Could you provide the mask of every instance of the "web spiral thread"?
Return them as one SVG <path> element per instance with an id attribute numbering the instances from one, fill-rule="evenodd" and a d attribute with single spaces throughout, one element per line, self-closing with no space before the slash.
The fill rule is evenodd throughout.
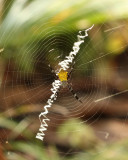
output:
<path id="1" fill-rule="evenodd" d="M 41 123 L 39 130 L 39 131 L 36 136 L 36 138 L 41 140 L 43 141 L 45 135 L 44 131 L 46 131 L 48 126 L 47 122 L 45 121 L 50 121 L 49 117 L 48 119 L 47 116 L 48 112 L 48 108 L 50 108 L 56 99 L 57 97 L 57 93 L 61 85 L 61 81 L 59 80 L 55 80 L 52 84 L 52 89 L 51 87 L 52 94 L 48 100 L 47 103 L 48 104 L 44 106 L 44 112 L 41 112 L 39 116 L 39 119 Z M 72 50 L 69 54 L 69 56 L 66 56 L 65 60 L 64 60 L 59 63 L 60 68 L 59 71 L 63 69 L 63 70 L 67 70 L 69 68 L 78 52 L 80 49 L 80 44 L 84 42 L 84 38 L 88 36 L 88 31 L 92 29 L 94 25 L 92 25 L 92 26 L 84 31 L 85 33 L 86 34 L 82 35 L 82 31 L 79 31 L 79 34 L 77 36 L 78 39 L 77 42 L 74 43 L 73 48 L 73 52 Z M 43 116 L 43 120 L 42 118 Z"/>

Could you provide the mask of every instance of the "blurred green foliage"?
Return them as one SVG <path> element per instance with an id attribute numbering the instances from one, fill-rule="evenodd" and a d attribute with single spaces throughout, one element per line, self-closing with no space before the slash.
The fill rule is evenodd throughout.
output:
<path id="1" fill-rule="evenodd" d="M 68 159 L 70 160 L 79 160 L 77 159 L 81 160 L 85 159 L 90 160 L 116 160 L 114 159 L 119 160 L 127 160 L 128 158 L 127 152 L 128 150 L 127 151 L 128 146 L 127 144 L 128 140 L 127 140 L 120 142 L 109 145 L 107 145 L 103 147 L 96 151 L 92 150 L 94 151 L 89 151 L 88 153 L 88 151 L 84 153 L 81 153 L 71 158 Z"/>
<path id="2" fill-rule="evenodd" d="M 90 26 L 94 23 L 96 25 L 100 24 L 105 26 L 104 22 L 105 23 L 128 17 L 128 13 L 126 7 L 128 4 L 127 0 L 119 1 L 121 0 L 103 0 L 102 2 L 99 0 L 78 0 L 80 1 L 74 0 L 61 0 L 63 1 L 56 0 L 52 1 L 52 0 L 43 1 L 39 0 L 22 0 L 24 1 L 16 0 L 10 1 L 4 1 L 3 8 L 3 13 L 1 21 L 0 32 L 0 47 L 4 48 L 6 49 L 2 55 L 7 59 L 13 58 L 18 68 L 23 70 L 27 72 L 32 72 L 34 68 L 34 62 L 35 58 L 38 53 L 39 47 L 40 47 L 38 42 L 40 42 L 49 36 L 47 33 L 51 34 L 54 29 L 54 36 L 61 32 L 62 36 L 66 35 L 65 34 L 65 28 L 71 35 L 75 33 L 79 30 L 84 29 Z M 89 47 L 86 48 L 87 52 L 92 55 L 91 58 L 96 56 L 96 52 L 98 54 L 99 50 L 98 43 L 96 47 L 94 40 L 91 48 L 95 45 L 95 49 L 88 49 Z M 79 64 L 83 61 L 87 61 L 86 58 L 88 57 L 86 53 L 84 59 L 81 54 Z M 100 42 L 104 41 L 104 37 L 101 33 L 102 29 L 101 28 L 100 34 L 102 35 Z M 44 48 L 45 48 L 45 44 L 42 44 Z M 74 39 L 69 40 L 74 42 Z M 41 53 L 43 57 L 44 53 Z M 69 52 L 71 50 L 71 46 L 70 48 Z M 58 29 L 61 27 L 61 30 Z M 45 49 L 48 51 L 48 48 Z M 47 59 L 47 53 L 46 56 Z"/>
<path id="3" fill-rule="evenodd" d="M 13 120 L 9 120 L 8 118 L 1 118 L 0 121 L 0 126 L 4 128 L 4 129 L 8 129 L 13 133 L 11 134 L 10 134 L 8 138 L 8 144 L 4 144 L 5 154 L 7 158 L 7 159 L 20 160 L 28 160 L 30 157 L 35 160 L 76 160 L 80 159 L 81 160 L 85 159 L 90 160 L 116 160 L 114 159 L 121 160 L 127 160 L 128 155 L 127 157 L 128 140 L 126 140 L 119 142 L 114 143 L 106 144 L 97 138 L 94 133 L 90 126 L 86 125 L 86 124 L 79 120 L 73 119 L 65 121 L 62 125 L 58 127 L 57 131 L 57 135 L 59 139 L 60 140 L 66 142 L 67 146 L 70 145 L 70 147 L 69 152 L 64 153 L 67 155 L 61 155 L 59 150 L 57 150 L 55 146 L 51 145 L 50 145 L 46 147 L 43 146 L 41 141 L 37 141 L 34 137 L 34 133 L 29 129 L 27 125 L 25 126 L 22 122 L 22 125 L 26 131 L 25 132 L 21 129 L 20 128 L 18 129 L 19 124 Z M 25 137 L 28 139 L 24 140 L 18 139 L 16 138 L 20 135 L 25 138 Z M 78 151 L 78 152 L 69 153 L 75 149 L 79 150 Z M 28 136 L 26 137 L 26 132 L 28 132 L 27 134 Z M 10 135 L 17 135 L 17 136 L 11 136 Z M 17 133 L 17 130 L 19 134 L 15 134 Z"/>
<path id="4" fill-rule="evenodd" d="M 90 127 L 81 121 L 79 120 L 71 119 L 69 120 L 68 120 L 63 124 L 60 126 L 57 132 L 58 133 L 58 137 L 62 140 L 60 141 L 65 141 L 73 148 L 77 148 L 87 150 L 85 149 L 90 149 L 90 148 L 92 149 L 99 145 L 98 144 L 100 140 L 98 140 L 93 131 Z"/>
<path id="5" fill-rule="evenodd" d="M 4 52 L 0 54 L 6 61 L 13 60 L 18 70 L 22 70 L 27 73 L 33 71 L 35 67 L 35 59 L 41 59 L 41 64 L 50 62 L 53 66 L 55 61 L 54 61 L 49 52 L 50 49 L 55 48 L 55 58 L 62 53 L 63 55 L 62 59 L 71 51 L 72 45 L 76 38 L 78 31 L 89 27 L 93 24 L 95 24 L 95 28 L 89 32 L 89 36 L 85 41 L 85 45 L 82 46 L 76 62 L 78 66 L 78 69 L 81 68 L 81 72 L 85 72 L 85 65 L 80 65 L 92 60 L 97 57 L 103 52 L 108 53 L 115 56 L 123 51 L 127 44 L 127 35 L 124 30 L 119 30 L 115 32 L 110 32 L 111 36 L 108 35 L 107 29 L 124 24 L 127 26 L 128 10 L 127 11 L 128 1 L 126 0 L 78 0 L 43 0 L 12 0 L 8 1 L 3 1 L 0 29 L 0 48 L 4 48 Z M 58 128 L 58 138 L 62 141 L 67 141 L 67 142 L 71 148 L 78 148 L 81 153 L 75 154 L 73 156 L 63 157 L 62 160 L 66 159 L 73 160 L 116 160 L 128 160 L 127 151 L 127 141 L 116 143 L 106 145 L 97 138 L 96 137 L 92 129 L 81 121 L 78 121 L 73 119 L 66 122 Z M 26 160 L 31 157 L 35 160 L 59 160 L 61 157 L 55 146 L 50 146 L 50 152 L 46 149 L 42 143 L 36 142 L 34 133 L 28 128 L 32 119 L 26 118 L 19 122 L 1 115 L 0 120 L 0 128 L 11 131 L 11 135 L 9 137 L 9 146 L 4 146 L 7 159 L 20 160 Z M 95 67 L 94 64 L 88 64 L 89 69 L 86 74 L 92 74 L 91 69 Z M 57 43 L 64 42 L 61 46 L 52 44 L 56 38 L 57 39 Z M 24 138 L 23 140 L 16 138 L 22 134 Z M 100 64 L 100 68 L 102 69 Z"/>

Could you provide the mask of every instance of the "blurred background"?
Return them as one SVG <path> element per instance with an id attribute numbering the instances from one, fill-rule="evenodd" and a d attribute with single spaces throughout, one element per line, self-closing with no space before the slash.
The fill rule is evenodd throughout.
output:
<path id="1" fill-rule="evenodd" d="M 93 160 L 128 160 L 128 59 L 128 0 L 122 0 L 67 0 L 0 0 L 0 160 Z M 72 50 L 73 43 L 77 40 L 77 35 L 80 30 L 84 30 L 92 26 L 94 23 L 94 27 L 88 32 L 89 36 L 85 38 L 85 42 L 81 45 L 80 50 L 75 59 L 75 65 L 71 76 L 70 81 L 74 90 L 83 102 L 83 104 L 79 103 L 66 88 L 59 91 L 57 99 L 49 110 L 48 118 L 50 118 L 47 131 L 43 142 L 35 138 L 40 126 L 39 114 L 44 111 L 44 106 L 51 94 L 50 87 L 55 78 L 48 65 L 50 64 L 53 70 L 56 70 L 59 62 L 63 60 Z"/>

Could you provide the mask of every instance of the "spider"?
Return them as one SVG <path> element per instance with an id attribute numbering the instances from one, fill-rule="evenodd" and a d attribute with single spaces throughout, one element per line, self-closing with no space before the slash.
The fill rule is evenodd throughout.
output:
<path id="1" fill-rule="evenodd" d="M 69 72 L 62 69 L 58 72 L 54 71 L 51 67 L 50 65 L 49 65 L 51 72 L 54 73 L 55 77 L 56 78 L 60 80 L 61 82 L 61 86 L 64 88 L 68 87 L 69 91 L 73 94 L 74 98 L 80 102 L 81 103 L 83 103 L 79 98 L 75 92 L 74 91 L 72 87 L 70 81 L 69 83 L 71 76 L 71 74 L 73 70 L 73 67 L 71 67 L 71 70 Z M 74 67 L 75 62 L 73 65 Z"/>

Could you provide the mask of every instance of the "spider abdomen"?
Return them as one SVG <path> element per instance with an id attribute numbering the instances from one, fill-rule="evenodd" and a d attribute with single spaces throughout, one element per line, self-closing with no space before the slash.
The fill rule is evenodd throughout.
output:
<path id="1" fill-rule="evenodd" d="M 67 85 L 67 81 L 62 81 L 61 83 L 63 88 L 66 88 L 68 84 Z"/>

